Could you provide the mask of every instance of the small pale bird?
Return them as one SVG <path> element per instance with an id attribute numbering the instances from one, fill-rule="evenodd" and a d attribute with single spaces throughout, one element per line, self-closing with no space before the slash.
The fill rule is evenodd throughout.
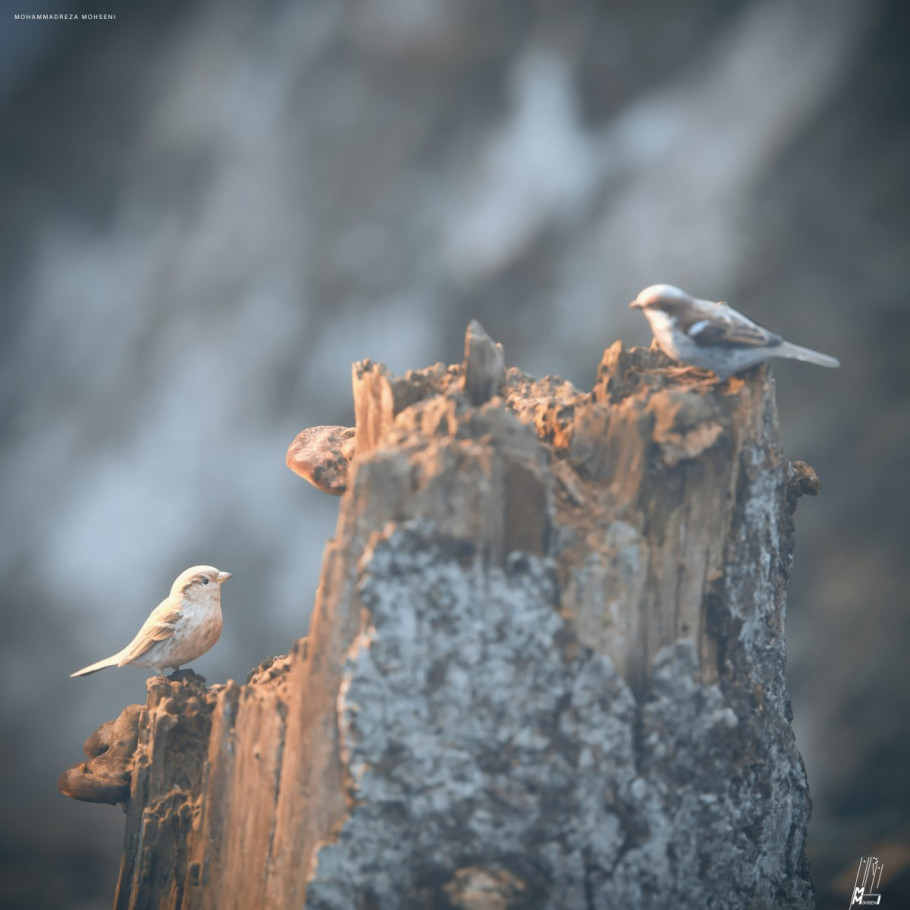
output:
<path id="1" fill-rule="evenodd" d="M 161 676 L 166 668 L 177 668 L 195 659 L 210 649 L 219 638 L 223 626 L 220 601 L 221 586 L 232 574 L 210 566 L 202 565 L 189 568 L 179 575 L 172 585 L 169 596 L 153 610 L 133 640 L 119 652 L 71 674 L 72 677 L 87 675 L 109 667 L 122 667 L 128 665 L 151 668 Z"/>
<path id="2" fill-rule="evenodd" d="M 641 309 L 646 317 L 659 347 L 665 354 L 682 363 L 713 371 L 722 380 L 771 358 L 789 358 L 832 368 L 841 365 L 836 358 L 787 342 L 774 332 L 752 321 L 725 303 L 694 298 L 677 287 L 665 284 L 655 284 L 641 291 L 629 307 Z"/>

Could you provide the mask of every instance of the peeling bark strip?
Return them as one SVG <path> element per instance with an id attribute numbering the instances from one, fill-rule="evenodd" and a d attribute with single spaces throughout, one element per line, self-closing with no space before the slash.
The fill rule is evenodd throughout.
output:
<path id="1" fill-rule="evenodd" d="M 804 770 L 789 724 L 783 622 L 796 496 L 818 489 L 808 466 L 791 467 L 781 456 L 772 382 L 766 367 L 710 388 L 669 379 L 663 354 L 615 345 L 606 351 L 590 394 L 554 377 L 537 380 L 502 366 L 502 351 L 474 324 L 466 342 L 467 366 L 438 365 L 397 378 L 367 360 L 354 366 L 356 436 L 335 538 L 327 545 L 310 633 L 287 657 L 265 663 L 247 683 L 197 691 L 192 682 L 154 682 L 139 723 L 117 908 L 251 908 L 593 908 L 812 907 L 813 895 L 804 849 L 810 806 Z"/>

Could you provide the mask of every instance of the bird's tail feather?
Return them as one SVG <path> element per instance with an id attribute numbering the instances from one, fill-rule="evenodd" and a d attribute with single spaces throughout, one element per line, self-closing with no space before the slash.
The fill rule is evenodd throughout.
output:
<path id="1" fill-rule="evenodd" d="M 780 356 L 798 360 L 826 367 L 834 368 L 840 366 L 840 362 L 834 357 L 799 346 L 785 341 L 781 346 L 780 351 Z"/>
<path id="2" fill-rule="evenodd" d="M 118 665 L 120 654 L 117 654 L 87 666 L 71 674 L 70 677 L 77 677 L 91 674 L 106 668 Z"/>

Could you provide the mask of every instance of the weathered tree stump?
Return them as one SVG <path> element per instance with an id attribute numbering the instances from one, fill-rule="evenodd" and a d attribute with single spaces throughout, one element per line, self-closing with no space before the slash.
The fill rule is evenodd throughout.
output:
<path id="1" fill-rule="evenodd" d="M 431 367 L 396 378 L 369 360 L 353 366 L 356 434 L 335 434 L 355 450 L 332 464 L 348 464 L 336 535 L 327 547 L 309 635 L 286 657 L 263 665 L 246 684 L 203 688 L 196 679 L 150 680 L 148 703 L 138 722 L 117 908 L 521 908 L 812 907 L 813 893 L 804 850 L 810 807 L 805 772 L 793 738 L 785 679 L 784 603 L 793 542 L 792 512 L 799 493 L 814 491 L 812 469 L 791 467 L 781 455 L 772 381 L 765 366 L 713 388 L 671 379 L 660 352 L 613 346 L 605 352 L 592 393 L 581 393 L 567 382 L 503 370 L 502 352 L 472 324 L 465 365 Z"/>

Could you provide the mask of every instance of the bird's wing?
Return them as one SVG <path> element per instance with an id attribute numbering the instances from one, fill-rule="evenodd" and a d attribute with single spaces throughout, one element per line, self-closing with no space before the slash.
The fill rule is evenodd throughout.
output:
<path id="1" fill-rule="evenodd" d="M 121 653 L 119 666 L 127 664 L 146 653 L 156 642 L 163 641 L 173 636 L 181 611 L 179 606 L 166 599 L 151 613 L 133 640 Z"/>
<path id="2" fill-rule="evenodd" d="M 780 336 L 742 315 L 724 303 L 718 303 L 701 312 L 685 329 L 690 338 L 699 346 L 755 347 L 774 346 L 781 344 L 782 340 Z"/>

